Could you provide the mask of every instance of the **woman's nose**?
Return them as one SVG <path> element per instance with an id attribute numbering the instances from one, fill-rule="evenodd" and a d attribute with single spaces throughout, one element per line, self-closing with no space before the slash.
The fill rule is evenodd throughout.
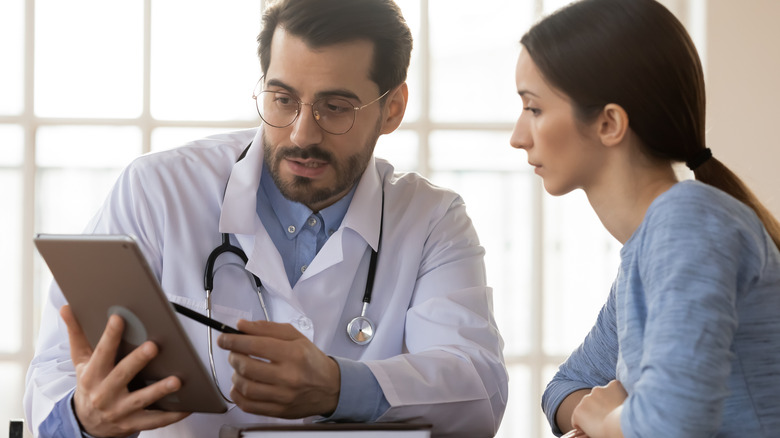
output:
<path id="1" fill-rule="evenodd" d="M 527 123 L 522 116 L 517 118 L 512 134 L 510 138 L 510 145 L 515 148 L 522 149 L 529 149 L 532 145 L 532 140 L 530 135 L 530 131 L 528 128 Z"/>

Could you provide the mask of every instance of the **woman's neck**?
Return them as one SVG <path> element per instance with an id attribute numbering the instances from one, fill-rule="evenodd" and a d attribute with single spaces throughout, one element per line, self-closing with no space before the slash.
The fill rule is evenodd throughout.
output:
<path id="1" fill-rule="evenodd" d="M 673 167 L 667 162 L 662 162 L 644 157 L 638 159 L 634 157 L 630 160 L 621 160 L 614 166 L 608 167 L 599 182 L 591 187 L 584 188 L 590 204 L 609 233 L 613 235 L 622 245 L 626 243 L 643 221 L 648 208 L 655 199 L 678 182 Z"/>

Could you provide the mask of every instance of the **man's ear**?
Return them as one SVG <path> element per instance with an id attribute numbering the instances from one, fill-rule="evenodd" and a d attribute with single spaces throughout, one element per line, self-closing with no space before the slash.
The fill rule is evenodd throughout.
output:
<path id="1" fill-rule="evenodd" d="M 388 134 L 396 130 L 401 123 L 403 118 L 408 100 L 408 88 L 406 83 L 404 82 L 394 90 L 390 92 L 385 103 L 385 108 L 383 115 L 382 126 L 380 132 L 382 134 Z"/>
<path id="2" fill-rule="evenodd" d="M 605 106 L 598 118 L 598 135 L 605 146 L 613 146 L 622 142 L 625 138 L 629 128 L 629 120 L 626 111 L 619 105 L 611 103 Z"/>

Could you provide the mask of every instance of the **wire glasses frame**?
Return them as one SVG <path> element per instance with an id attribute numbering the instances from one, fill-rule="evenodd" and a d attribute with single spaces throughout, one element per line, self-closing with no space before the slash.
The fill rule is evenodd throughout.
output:
<path id="1" fill-rule="evenodd" d="M 262 120 L 271 127 L 282 128 L 289 126 L 295 122 L 299 116 L 303 105 L 309 105 L 314 119 L 318 126 L 326 132 L 335 135 L 341 135 L 346 133 L 353 127 L 358 111 L 380 100 L 390 92 L 389 88 L 377 98 L 361 106 L 355 106 L 344 98 L 337 96 L 328 96 L 318 99 L 311 103 L 301 101 L 288 92 L 282 91 L 263 90 L 259 92 L 253 92 L 253 98 L 256 104 L 256 108 Z"/>

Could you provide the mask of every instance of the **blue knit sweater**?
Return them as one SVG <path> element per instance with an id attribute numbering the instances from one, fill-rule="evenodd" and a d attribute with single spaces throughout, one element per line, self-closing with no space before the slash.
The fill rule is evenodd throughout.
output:
<path id="1" fill-rule="evenodd" d="M 605 384 L 614 379 L 620 380 L 628 393 L 621 417 L 621 427 L 625 437 L 767 437 L 780 432 L 780 253 L 751 209 L 723 192 L 696 181 L 684 181 L 675 185 L 652 203 L 642 223 L 622 249 L 619 273 L 595 325 L 582 344 L 567 360 L 547 387 L 541 404 L 556 434 L 561 434 L 554 422 L 556 410 L 566 396 L 576 390 Z"/>

